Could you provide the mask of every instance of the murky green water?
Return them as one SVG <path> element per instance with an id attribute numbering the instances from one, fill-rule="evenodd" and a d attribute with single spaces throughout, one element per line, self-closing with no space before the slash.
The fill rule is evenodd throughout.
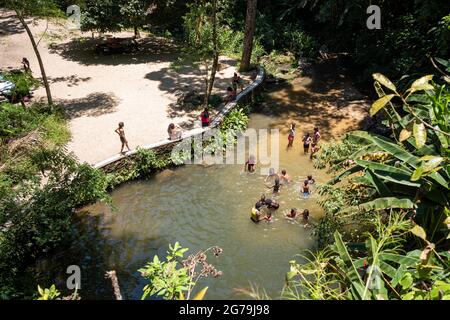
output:
<path id="1" fill-rule="evenodd" d="M 116 270 L 123 296 L 128 299 L 140 299 L 145 281 L 137 271 L 156 254 L 164 257 L 169 243 L 179 242 L 193 252 L 213 246 L 220 246 L 224 251 L 218 258 L 210 257 L 210 261 L 223 273 L 223 277 L 201 280 L 198 287 L 209 286 L 208 299 L 247 298 L 236 292 L 234 288 L 248 288 L 250 282 L 264 289 L 274 298 L 278 297 L 291 259 L 305 249 L 311 249 L 314 245 L 310 230 L 297 223 L 290 222 L 283 217 L 283 212 L 293 207 L 309 209 L 313 222 L 323 213 L 316 203 L 316 194 L 305 200 L 300 194 L 300 187 L 307 174 L 312 174 L 318 183 L 326 181 L 327 177 L 323 172 L 315 170 L 308 156 L 303 155 L 300 129 L 292 150 L 286 151 L 288 123 L 280 138 L 280 170 L 285 168 L 293 180 L 289 186 L 283 188 L 278 196 L 274 197 L 265 185 L 263 175 L 245 173 L 242 165 L 222 165 L 206 167 L 199 165 L 189 165 L 161 173 L 150 180 L 130 183 L 122 186 L 111 194 L 116 210 L 112 211 L 104 205 L 98 204 L 85 208 L 90 212 L 83 217 L 82 236 L 72 249 L 59 254 L 51 261 L 47 261 L 41 265 L 42 269 L 52 268 L 58 270 L 60 284 L 65 284 L 65 267 L 71 264 L 80 265 L 82 274 L 82 288 L 79 294 L 84 298 L 113 298 L 110 282 L 103 277 L 106 270 Z M 278 200 L 281 204 L 273 222 L 253 223 L 249 218 L 251 209 L 262 193 Z M 269 128 L 280 124 L 280 118 L 256 114 L 251 117 L 250 128 Z"/>

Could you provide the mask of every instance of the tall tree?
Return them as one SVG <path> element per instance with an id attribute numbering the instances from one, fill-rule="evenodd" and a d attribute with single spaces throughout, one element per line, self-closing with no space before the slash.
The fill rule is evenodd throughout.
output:
<path id="1" fill-rule="evenodd" d="M 247 0 L 247 10 L 245 31 L 244 38 L 242 57 L 240 67 L 240 71 L 247 71 L 250 66 L 253 44 L 254 35 L 255 31 L 256 20 L 257 4 L 257 0 Z"/>
<path id="2" fill-rule="evenodd" d="M 217 0 L 212 0 L 212 32 L 213 54 L 213 59 L 210 78 L 209 83 L 205 97 L 205 106 L 208 106 L 209 99 L 211 95 L 215 80 L 216 72 L 217 72 L 219 56 L 219 52 L 217 34 Z"/>
<path id="3" fill-rule="evenodd" d="M 52 0 L 5 0 L 5 6 L 14 10 L 18 18 L 25 30 L 29 38 L 36 56 L 40 69 L 43 82 L 46 92 L 48 104 L 52 106 L 53 101 L 49 84 L 42 59 L 39 51 L 38 46 L 30 29 L 25 19 L 29 16 L 43 16 L 47 17 L 53 15 L 57 12 L 56 6 Z"/>

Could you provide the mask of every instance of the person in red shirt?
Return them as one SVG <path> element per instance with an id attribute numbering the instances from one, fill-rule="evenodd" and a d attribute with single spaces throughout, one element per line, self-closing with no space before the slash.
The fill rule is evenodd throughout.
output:
<path id="1" fill-rule="evenodd" d="M 202 127 L 208 127 L 210 124 L 210 118 L 208 109 L 207 106 L 201 114 L 201 117 Z"/>

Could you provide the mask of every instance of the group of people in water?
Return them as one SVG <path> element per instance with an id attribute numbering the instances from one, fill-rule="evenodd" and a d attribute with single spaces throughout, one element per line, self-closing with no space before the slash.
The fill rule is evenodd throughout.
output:
<path id="1" fill-rule="evenodd" d="M 272 221 L 272 214 L 279 208 L 279 204 L 275 201 L 271 199 L 266 199 L 264 194 L 251 210 L 251 221 L 258 222 L 263 220 L 268 221 Z M 310 158 L 312 159 L 315 153 L 320 150 L 319 141 L 321 137 L 318 127 L 314 127 L 314 131 L 312 135 L 307 131 L 302 139 L 304 155 L 310 154 Z M 273 183 L 265 186 L 269 189 L 272 189 L 273 195 L 278 195 L 282 187 L 286 185 L 290 182 L 290 178 L 285 169 L 280 174 L 276 173 L 274 169 L 272 168 L 266 178 L 265 182 L 272 178 Z M 288 219 L 295 219 L 300 216 L 302 217 L 303 226 L 308 226 L 309 216 L 309 209 L 298 210 L 297 208 L 292 208 L 290 211 L 285 213 L 284 217 Z M 309 198 L 312 192 L 311 186 L 315 184 L 315 181 L 311 174 L 303 181 L 300 192 L 304 198 Z M 289 130 L 287 150 L 293 146 L 296 134 L 296 127 L 295 123 L 292 123 Z M 245 170 L 251 172 L 255 172 L 256 158 L 251 154 L 245 164 Z M 261 210 L 262 208 L 266 208 L 266 215 Z"/>
<path id="2" fill-rule="evenodd" d="M 269 199 L 263 194 L 260 199 L 251 210 L 251 221 L 258 222 L 263 220 L 271 222 L 272 220 L 272 216 L 275 211 L 279 209 L 280 205 L 276 200 Z M 266 184 L 269 180 L 273 182 L 269 185 L 265 184 L 268 189 L 272 189 L 274 195 L 278 195 L 280 192 L 282 187 L 287 185 L 292 181 L 284 168 L 278 175 L 272 167 L 264 181 Z M 284 217 L 291 220 L 296 220 L 300 215 L 302 218 L 302 223 L 305 227 L 308 226 L 309 216 L 309 209 L 298 210 L 297 208 L 292 208 L 289 212 L 285 212 Z M 301 188 L 301 192 L 304 198 L 308 198 L 312 193 L 311 186 L 315 184 L 315 180 L 312 175 L 308 175 L 306 179 L 305 179 Z M 246 170 L 250 165 L 253 169 L 255 164 L 250 164 L 246 163 Z"/>
<path id="3" fill-rule="evenodd" d="M 268 198 L 263 194 L 252 209 L 251 212 L 251 220 L 256 223 L 262 221 L 266 221 L 270 222 L 273 221 L 273 215 L 275 211 L 279 209 L 280 205 L 277 201 Z M 284 213 L 284 218 L 295 221 L 298 217 L 302 216 L 302 223 L 305 228 L 309 225 L 309 209 L 298 210 L 297 208 L 292 208 L 291 210 Z"/>
<path id="4" fill-rule="evenodd" d="M 314 127 L 314 131 L 312 137 L 309 132 L 306 132 L 302 139 L 303 145 L 304 154 L 307 155 L 306 154 L 310 153 L 310 158 L 312 159 L 315 153 L 317 153 L 320 149 L 320 147 L 318 143 L 321 137 L 318 127 Z M 293 147 L 293 143 L 296 135 L 296 127 L 295 123 L 292 123 L 289 130 L 288 141 L 287 149 Z"/>

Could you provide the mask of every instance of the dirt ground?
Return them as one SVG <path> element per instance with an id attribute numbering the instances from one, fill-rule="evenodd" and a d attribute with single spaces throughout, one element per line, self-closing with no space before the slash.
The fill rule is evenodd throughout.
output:
<path id="1" fill-rule="evenodd" d="M 124 121 L 127 138 L 131 148 L 146 145 L 166 138 L 168 125 L 173 122 L 187 129 L 199 126 L 199 110 L 183 110 L 176 105 L 177 94 L 195 89 L 201 91 L 204 85 L 201 71 L 189 64 L 183 64 L 176 71 L 169 66 L 179 57 L 180 49 L 168 40 L 153 37 L 143 39 L 140 51 L 128 54 L 110 55 L 96 54 L 93 49 L 99 40 L 79 32 L 69 32 L 63 24 L 50 23 L 46 35 L 41 41 L 39 47 L 51 85 L 54 100 L 64 106 L 68 113 L 72 139 L 68 145 L 68 150 L 74 153 L 80 161 L 93 164 L 116 154 L 120 151 L 119 137 L 114 133 L 118 122 Z M 313 126 L 319 126 L 324 139 L 329 140 L 337 138 L 345 132 L 360 127 L 366 118 L 370 104 L 354 87 L 345 70 L 335 59 L 314 65 L 313 73 L 307 77 L 299 77 L 282 85 L 268 86 L 268 94 L 261 111 L 267 114 L 282 115 L 281 120 L 273 126 L 287 132 L 290 122 L 297 122 L 297 132 L 312 132 Z M 32 70 L 36 78 L 40 76 L 38 65 L 28 37 L 12 13 L 0 10 L 0 44 L 1 48 L 0 69 L 19 68 L 22 57 L 27 57 L 30 61 Z M 221 66 L 215 85 L 215 93 L 223 94 L 230 83 L 236 62 L 225 57 L 220 57 Z M 36 38 L 40 38 L 47 26 L 46 21 L 30 21 L 30 26 Z M 34 94 L 34 100 L 45 99 L 45 91 L 42 86 Z M 113 36 L 120 37 L 131 37 L 131 33 L 123 32 Z M 250 82 L 250 75 L 244 75 L 245 82 Z"/>
<path id="2" fill-rule="evenodd" d="M 200 125 L 199 118 L 200 110 L 183 110 L 176 106 L 177 97 L 179 93 L 195 89 L 202 92 L 204 87 L 202 72 L 190 64 L 185 64 L 177 71 L 170 68 L 170 64 L 178 58 L 180 50 L 170 41 L 160 38 L 144 38 L 138 52 L 113 55 L 96 54 L 94 48 L 100 39 L 91 39 L 91 33 L 69 32 L 63 23 L 50 22 L 46 34 L 40 42 L 39 48 L 51 86 L 53 98 L 67 110 L 72 138 L 68 145 L 68 150 L 74 153 L 80 161 L 93 164 L 116 154 L 120 151 L 120 142 L 115 130 L 119 121 L 125 122 L 125 132 L 131 148 L 156 142 L 167 137 L 167 128 L 170 123 L 176 123 L 187 129 Z M 22 67 L 20 63 L 23 57 L 28 57 L 34 76 L 40 78 L 40 71 L 29 38 L 12 12 L 0 9 L 0 69 L 5 70 Z M 230 84 L 236 62 L 225 57 L 220 57 L 221 68 L 217 75 L 214 92 L 222 95 Z M 48 26 L 45 20 L 27 20 L 36 39 L 39 40 Z M 43 86 L 34 92 L 33 101 L 45 99 L 45 91 Z M 131 37 L 133 33 L 121 32 L 114 37 Z M 249 82 L 249 77 L 243 76 Z"/>

